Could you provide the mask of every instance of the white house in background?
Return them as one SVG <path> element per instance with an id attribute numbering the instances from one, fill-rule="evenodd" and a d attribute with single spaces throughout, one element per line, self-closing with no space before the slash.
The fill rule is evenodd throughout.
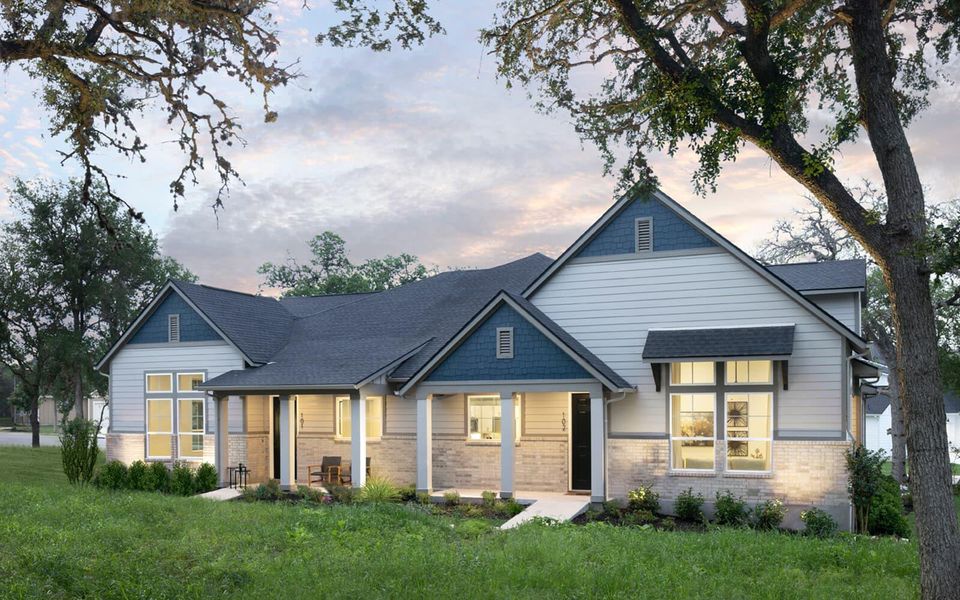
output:
<path id="1" fill-rule="evenodd" d="M 95 420 L 100 419 L 102 413 L 101 437 L 105 436 L 109 428 L 110 410 L 107 400 L 98 396 L 92 396 L 86 400 L 86 413 L 89 418 Z M 62 415 L 57 411 L 56 403 L 52 397 L 47 396 L 42 398 L 38 410 L 38 418 L 40 426 L 51 426 L 58 427 L 61 421 Z M 16 409 L 13 418 L 15 425 L 26 427 L 30 427 L 30 410 Z M 69 420 L 76 416 L 76 409 L 72 408 L 67 416 Z"/>
<path id="2" fill-rule="evenodd" d="M 892 439 L 890 434 L 891 418 L 890 397 L 885 393 L 880 393 L 876 395 L 867 395 L 866 406 L 865 445 L 870 450 L 884 449 L 889 455 L 892 447 Z M 944 397 L 946 413 L 946 424 L 948 439 L 951 447 L 960 447 L 960 395 L 953 392 L 947 392 Z M 959 462 L 956 456 L 952 455 L 951 462 Z"/>

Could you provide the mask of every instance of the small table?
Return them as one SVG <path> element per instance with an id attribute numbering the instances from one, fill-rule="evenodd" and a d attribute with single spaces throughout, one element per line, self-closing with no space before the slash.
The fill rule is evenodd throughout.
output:
<path id="1" fill-rule="evenodd" d="M 229 488 L 246 487 L 247 483 L 247 479 L 250 471 L 243 463 L 239 463 L 239 465 L 235 467 L 228 467 Z"/>

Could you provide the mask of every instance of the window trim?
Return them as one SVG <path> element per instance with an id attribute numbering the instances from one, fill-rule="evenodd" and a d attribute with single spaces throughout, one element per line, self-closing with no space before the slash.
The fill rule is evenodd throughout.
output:
<path id="1" fill-rule="evenodd" d="M 201 378 L 201 383 L 206 382 L 206 372 L 197 372 L 176 372 L 175 375 L 176 380 L 177 394 L 203 394 L 203 390 L 192 390 L 194 389 L 184 390 L 180 389 L 180 376 L 192 376 L 199 375 Z"/>
<path id="2" fill-rule="evenodd" d="M 668 363 L 668 383 L 669 387 L 717 387 L 716 361 L 690 360 L 688 361 L 681 361 Z M 672 376 L 675 365 L 685 364 L 687 363 L 691 364 L 700 363 L 710 364 L 713 377 L 712 381 L 705 383 L 701 382 L 685 383 L 673 383 Z"/>
<path id="3" fill-rule="evenodd" d="M 724 426 L 724 440 L 725 460 L 723 467 L 724 473 L 737 474 L 754 474 L 758 475 L 771 474 L 773 470 L 773 459 L 775 415 L 774 404 L 776 400 L 774 389 L 769 390 L 748 390 L 734 391 L 724 390 L 723 401 L 724 412 L 723 416 Z M 729 443 L 731 439 L 729 435 L 727 421 L 727 406 L 731 395 L 749 395 L 752 394 L 767 394 L 769 398 L 769 438 L 734 438 L 734 441 L 751 441 L 768 442 L 770 446 L 769 467 L 765 470 L 745 470 L 728 468 L 729 460 Z"/>
<path id="4" fill-rule="evenodd" d="M 669 429 L 668 433 L 669 449 L 669 472 L 690 473 L 717 473 L 717 459 L 716 454 L 718 442 L 717 407 L 718 394 L 715 388 L 713 391 L 690 391 L 668 392 L 669 410 Z M 707 395 L 712 396 L 713 426 L 713 438 L 699 437 L 675 437 L 673 433 L 673 398 L 675 396 L 688 395 Z M 713 441 L 713 467 L 708 469 L 698 469 L 679 467 L 674 467 L 674 446 L 673 441 Z"/>
<path id="5" fill-rule="evenodd" d="M 515 346 L 514 327 L 496 327 L 496 359 L 513 359 L 515 356 Z M 501 334 L 507 334 L 509 343 L 509 352 L 502 352 L 501 341 Z"/>
<path id="6" fill-rule="evenodd" d="M 179 313 L 168 314 L 168 343 L 180 343 L 181 339 L 181 319 Z M 176 332 L 176 336 L 174 336 L 174 332 Z"/>
<path id="7" fill-rule="evenodd" d="M 180 451 L 180 435 L 198 435 L 202 436 L 206 435 L 207 421 L 207 403 L 205 397 L 201 396 L 176 397 L 176 431 L 175 433 L 177 441 L 177 460 L 195 462 L 204 460 L 203 452 L 206 450 L 206 442 L 204 441 L 200 456 L 184 456 Z M 200 403 L 202 412 L 203 425 L 199 432 L 192 430 L 185 433 L 180 430 L 180 416 L 181 404 L 182 402 Z M 194 373 L 184 373 L 187 374 L 196 374 Z"/>
<path id="8" fill-rule="evenodd" d="M 174 448 L 173 444 L 175 420 L 174 406 L 175 406 L 174 398 L 170 397 L 159 397 L 157 398 L 146 398 L 146 408 L 145 431 L 146 435 L 145 440 L 145 455 L 148 460 L 173 460 L 174 456 Z M 168 431 L 150 431 L 150 402 L 168 402 L 170 405 L 170 425 Z M 170 455 L 152 455 L 150 451 L 150 435 L 169 435 L 171 439 Z"/>
<path id="9" fill-rule="evenodd" d="M 768 359 L 748 359 L 741 360 L 739 359 L 723 361 L 723 379 L 724 385 L 728 387 L 745 386 L 755 387 L 762 386 L 770 386 L 774 385 L 774 371 L 776 367 L 776 361 Z M 769 380 L 761 382 L 750 382 L 730 381 L 728 378 L 728 369 L 727 365 L 730 363 L 737 363 L 739 362 L 745 362 L 749 364 L 751 362 L 767 362 L 770 364 L 769 373 Z"/>
<path id="10" fill-rule="evenodd" d="M 335 420 L 334 427 L 334 436 L 337 441 L 352 441 L 352 413 L 351 416 L 351 435 L 345 436 L 342 433 L 342 422 L 341 418 L 342 412 L 340 404 L 340 400 L 347 400 L 348 411 L 353 409 L 350 405 L 353 399 L 349 396 L 339 395 L 334 395 L 334 416 Z M 383 437 L 385 428 L 385 396 L 372 396 L 365 398 L 368 403 L 378 400 L 380 401 L 380 435 L 375 436 L 367 435 L 366 437 L 367 441 L 375 441 L 379 440 Z M 370 419 L 369 405 L 366 415 L 368 424 Z"/>
<path id="11" fill-rule="evenodd" d="M 635 254 L 645 254 L 653 252 L 654 248 L 654 238 L 653 217 L 648 216 L 644 217 L 637 217 L 634 221 L 634 236 Z M 649 224 L 649 249 L 640 249 L 640 243 L 639 226 L 641 222 L 645 222 Z"/>
<path id="12" fill-rule="evenodd" d="M 174 394 L 174 378 L 175 374 L 173 372 L 163 371 L 161 372 L 146 372 L 144 375 L 144 390 L 145 394 Z M 167 376 L 170 383 L 168 388 L 163 390 L 149 390 L 149 381 L 150 377 L 157 377 L 159 376 Z"/>

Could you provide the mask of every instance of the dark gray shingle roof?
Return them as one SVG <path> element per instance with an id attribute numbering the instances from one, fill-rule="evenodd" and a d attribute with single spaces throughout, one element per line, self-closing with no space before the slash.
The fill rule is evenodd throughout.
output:
<path id="1" fill-rule="evenodd" d="M 731 357 L 772 356 L 787 356 L 792 354 L 794 335 L 794 325 L 757 327 L 667 330 L 652 330 L 648 332 L 643 352 L 643 359 L 648 361 L 662 359 Z"/>
<path id="2" fill-rule="evenodd" d="M 944 398 L 946 413 L 960 413 L 960 395 L 953 391 L 949 390 L 945 394 Z"/>
<path id="3" fill-rule="evenodd" d="M 866 288 L 866 262 L 861 259 L 831 261 L 775 265 L 767 266 L 767 270 L 784 281 L 793 288 L 801 292 L 810 291 L 859 288 Z"/>
<path id="4" fill-rule="evenodd" d="M 883 413 L 890 404 L 890 399 L 888 395 L 884 394 L 875 394 L 867 397 L 866 406 L 866 413 L 872 415 L 878 415 Z"/>
<path id="5" fill-rule="evenodd" d="M 279 300 L 280 304 L 295 317 L 300 318 L 308 316 L 346 304 L 360 300 L 372 294 L 370 293 L 358 293 L 354 294 L 342 294 L 318 296 L 293 297 L 284 297 Z"/>

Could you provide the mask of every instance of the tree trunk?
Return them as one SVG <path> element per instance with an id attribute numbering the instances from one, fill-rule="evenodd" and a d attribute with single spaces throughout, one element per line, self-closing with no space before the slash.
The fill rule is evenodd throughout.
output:
<path id="1" fill-rule="evenodd" d="M 36 448 L 40 448 L 40 434 L 39 411 L 39 397 L 35 396 L 31 399 L 30 414 L 30 418 L 32 435 L 31 439 L 32 447 Z"/>
<path id="2" fill-rule="evenodd" d="M 888 395 L 890 399 L 891 421 L 890 433 L 891 439 L 891 475 L 901 484 L 907 483 L 906 474 L 906 427 L 900 395 L 900 376 L 896 353 L 896 348 L 889 336 L 877 336 L 877 344 L 889 368 L 888 387 Z"/>
<path id="3" fill-rule="evenodd" d="M 83 385 L 81 369 L 78 367 L 74 384 L 74 404 L 76 411 L 76 417 L 80 419 L 86 418 L 85 411 L 85 404 L 83 390 Z"/>
<path id="4" fill-rule="evenodd" d="M 916 524 L 920 552 L 922 597 L 929 600 L 960 597 L 960 534 L 952 490 L 945 412 L 938 358 L 934 315 L 929 289 L 929 279 L 915 258 L 900 251 L 882 266 L 891 294 L 894 324 L 897 332 L 897 358 L 901 404 L 905 417 L 911 474 L 909 481 L 916 513 Z"/>

